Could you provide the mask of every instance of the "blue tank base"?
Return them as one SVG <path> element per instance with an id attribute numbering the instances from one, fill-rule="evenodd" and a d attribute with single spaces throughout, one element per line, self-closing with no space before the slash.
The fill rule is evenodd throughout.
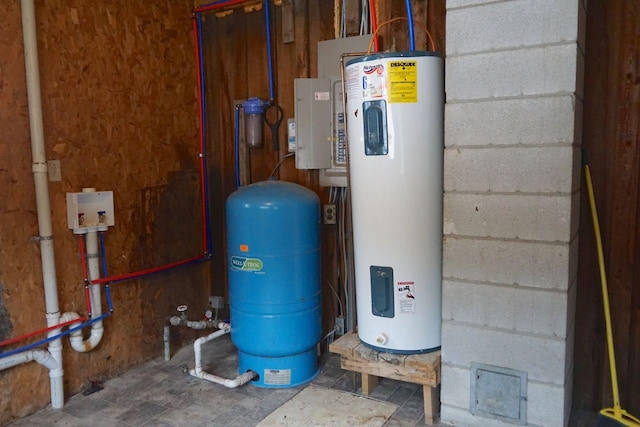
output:
<path id="1" fill-rule="evenodd" d="M 386 353 L 399 354 L 407 355 L 416 354 L 424 354 L 429 353 L 440 350 L 441 346 L 425 349 L 410 350 L 394 349 L 378 347 L 361 340 L 361 341 L 365 346 L 374 350 Z"/>
<path id="2" fill-rule="evenodd" d="M 238 372 L 241 374 L 250 370 L 258 373 L 258 378 L 251 381 L 254 386 L 265 388 L 290 388 L 305 384 L 313 380 L 319 374 L 319 370 L 315 346 L 314 347 L 302 353 L 294 355 L 278 357 L 269 357 L 252 355 L 238 351 Z"/>

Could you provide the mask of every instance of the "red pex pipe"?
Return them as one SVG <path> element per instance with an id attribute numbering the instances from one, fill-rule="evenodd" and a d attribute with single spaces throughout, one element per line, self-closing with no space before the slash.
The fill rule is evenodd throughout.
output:
<path id="1" fill-rule="evenodd" d="M 172 269 L 178 267 L 208 259 L 208 257 L 203 255 L 199 255 L 187 259 L 162 266 L 125 274 L 121 275 L 101 278 L 91 281 L 92 284 L 114 283 L 134 279 Z"/>
<path id="2" fill-rule="evenodd" d="M 379 44 L 377 32 L 377 15 L 376 11 L 375 0 L 370 0 L 369 5 L 370 3 L 370 11 L 372 27 L 372 32 L 374 35 L 374 48 L 375 52 L 379 52 Z"/>
<path id="3" fill-rule="evenodd" d="M 205 169 L 204 146 L 205 142 L 203 121 L 204 119 L 201 99 L 202 95 L 199 89 L 197 98 L 198 104 L 199 121 L 200 157 L 200 171 L 202 210 L 201 214 L 202 218 L 202 238 L 203 252 L 207 253 L 207 231 L 206 224 L 207 216 L 205 199 L 206 201 Z M 192 19 L 197 73 L 197 87 L 200 88 L 202 82 L 200 56 L 200 51 L 201 47 L 199 43 L 196 18 L 195 15 Z"/>
<path id="4" fill-rule="evenodd" d="M 34 336 L 40 334 L 48 332 L 52 330 L 62 328 L 78 322 L 83 322 L 87 319 L 84 317 L 78 317 L 80 318 L 73 319 L 62 323 L 38 330 L 13 338 L 0 342 L 0 347 L 15 343 Z"/>
<path id="5" fill-rule="evenodd" d="M 92 313 L 89 285 L 87 265 L 86 262 L 86 252 L 84 240 L 84 235 L 78 235 L 78 243 L 81 260 L 82 267 L 83 271 L 85 288 L 85 295 L 87 307 L 87 311 L 90 318 Z"/>
<path id="6" fill-rule="evenodd" d="M 202 201 L 202 230 L 203 252 L 206 255 L 198 255 L 187 259 L 162 266 L 116 276 L 103 277 L 89 282 L 95 284 L 113 283 L 136 279 L 189 264 L 199 262 L 209 258 L 206 254 L 208 250 L 207 243 L 207 230 L 206 221 L 207 217 L 206 204 L 205 166 L 204 149 L 205 140 L 204 133 L 204 112 L 202 106 L 201 98 L 202 94 L 198 90 L 198 110 L 200 125 L 199 133 L 200 143 L 200 175 L 201 185 L 200 189 Z M 192 21 L 196 59 L 197 75 L 197 82 L 199 89 L 202 83 L 200 55 L 201 49 L 198 37 L 197 24 L 195 12 Z M 228 2 L 205 5 L 195 10 L 196 13 L 212 10 L 222 7 L 241 3 L 248 0 L 232 0 Z"/>
<path id="7" fill-rule="evenodd" d="M 247 2 L 250 0 L 231 0 L 224 2 L 217 2 L 212 4 L 208 4 L 202 5 L 195 9 L 195 12 L 200 13 L 209 11 L 217 9 L 224 7 L 232 6 Z"/>

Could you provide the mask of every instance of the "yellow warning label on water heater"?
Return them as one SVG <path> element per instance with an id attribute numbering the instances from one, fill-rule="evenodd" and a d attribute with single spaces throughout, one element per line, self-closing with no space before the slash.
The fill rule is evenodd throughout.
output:
<path id="1" fill-rule="evenodd" d="M 388 73 L 388 101 L 391 103 L 414 103 L 418 101 L 417 86 L 417 61 L 405 60 L 393 61 L 389 62 Z"/>

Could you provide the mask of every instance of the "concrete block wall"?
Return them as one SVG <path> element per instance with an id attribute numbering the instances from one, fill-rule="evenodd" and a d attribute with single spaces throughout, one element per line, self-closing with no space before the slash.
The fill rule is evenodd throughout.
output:
<path id="1" fill-rule="evenodd" d="M 581 0 L 447 0 L 445 141 L 443 307 L 441 419 L 447 424 L 467 426 L 507 426 L 511 423 L 470 414 L 470 364 L 474 362 L 527 372 L 527 426 L 567 426 L 570 411 L 578 239 L 578 215 L 581 168 L 580 161 L 585 5 Z"/>

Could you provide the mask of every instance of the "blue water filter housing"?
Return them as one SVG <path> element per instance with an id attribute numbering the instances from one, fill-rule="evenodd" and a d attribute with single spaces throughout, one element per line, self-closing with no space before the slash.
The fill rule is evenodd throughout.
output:
<path id="1" fill-rule="evenodd" d="M 309 382 L 318 374 L 316 347 L 321 335 L 320 238 L 320 202 L 315 192 L 294 183 L 271 180 L 252 184 L 236 191 L 227 199 L 226 206 L 230 314 L 231 318 L 231 338 L 238 350 L 238 372 L 243 373 L 251 369 L 259 374 L 253 385 L 269 388 L 283 388 L 292 387 Z"/>

